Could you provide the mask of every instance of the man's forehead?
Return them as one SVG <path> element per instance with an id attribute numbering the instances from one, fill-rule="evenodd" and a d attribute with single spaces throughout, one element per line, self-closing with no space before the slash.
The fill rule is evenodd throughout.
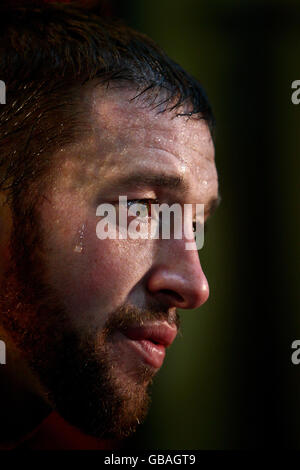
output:
<path id="1" fill-rule="evenodd" d="M 206 122 L 198 117 L 175 116 L 179 113 L 184 112 L 183 108 L 163 112 L 163 107 L 157 105 L 159 99 L 154 100 L 143 94 L 136 98 L 138 92 L 134 89 L 120 88 L 105 89 L 95 87 L 92 93 L 91 100 L 91 111 L 90 116 L 92 129 L 95 135 L 108 144 L 110 142 L 115 145 L 126 142 L 129 144 L 138 142 L 153 146 L 167 145 L 171 148 L 180 144 L 184 145 L 188 143 L 190 150 L 198 151 L 202 148 L 210 148 L 210 153 L 213 153 L 213 142 Z"/>
<path id="2" fill-rule="evenodd" d="M 75 179 L 80 186 L 87 184 L 91 186 L 94 181 L 97 185 L 112 182 L 121 175 L 153 171 L 157 174 L 170 174 L 194 181 L 193 185 L 198 186 L 203 180 L 205 184 L 210 180 L 216 178 L 214 159 L 214 148 L 208 126 L 204 120 L 182 116 L 176 117 L 176 113 L 181 111 L 158 113 L 156 109 L 150 109 L 149 104 L 139 99 L 132 99 L 138 94 L 136 90 L 121 89 L 121 90 L 101 88 L 93 88 L 89 101 L 88 126 L 91 130 L 89 137 L 63 153 L 66 157 L 64 168 L 64 173 L 71 186 L 75 171 Z"/>

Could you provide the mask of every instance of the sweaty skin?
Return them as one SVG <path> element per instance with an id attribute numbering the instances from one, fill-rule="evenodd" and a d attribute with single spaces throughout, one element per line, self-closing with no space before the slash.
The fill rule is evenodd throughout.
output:
<path id="1" fill-rule="evenodd" d="M 38 220 L 43 242 L 40 256 L 42 260 L 42 278 L 50 288 L 54 299 L 64 313 L 62 322 L 58 314 L 47 315 L 45 325 L 34 312 L 34 301 L 31 313 L 27 304 L 26 314 L 20 305 L 13 313 L 21 330 L 32 328 L 34 341 L 25 343 L 16 332 L 9 332 L 28 360 L 35 363 L 35 357 L 41 349 L 44 359 L 45 378 L 37 364 L 36 369 L 47 392 L 56 381 L 48 382 L 46 372 L 61 362 L 55 349 L 61 338 L 67 337 L 68 329 L 76 336 L 78 345 L 83 344 L 87 336 L 93 345 L 91 349 L 82 346 L 86 358 L 91 350 L 99 363 L 104 362 L 108 375 L 107 382 L 128 409 L 123 418 L 124 426 L 134 429 L 129 417 L 136 412 L 135 421 L 140 422 L 137 410 L 141 409 L 141 420 L 144 415 L 147 402 L 146 389 L 157 370 L 145 365 L 140 355 L 130 348 L 111 322 L 114 316 L 132 319 L 141 317 L 141 321 L 159 321 L 177 330 L 179 321 L 176 309 L 194 309 L 205 303 L 209 295 L 208 283 L 201 267 L 198 252 L 185 250 L 186 239 L 154 240 L 99 240 L 96 235 L 96 226 L 99 219 L 96 215 L 97 206 L 102 203 L 118 204 L 119 195 L 126 195 L 128 200 L 157 200 L 161 203 L 204 204 L 206 209 L 218 196 L 218 183 L 214 157 L 214 147 L 206 121 L 177 115 L 180 110 L 158 114 L 141 100 L 130 100 L 137 93 L 127 89 L 104 89 L 96 87 L 86 94 L 84 103 L 90 110 L 84 126 L 88 129 L 76 143 L 63 147 L 53 155 L 53 173 L 50 184 L 45 185 L 41 204 L 37 207 Z M 0 249 L 1 260 L 5 255 L 4 271 L 9 262 L 9 234 L 6 229 Z M 161 178 L 178 178 L 178 185 L 159 184 Z M 66 412 L 66 418 L 76 425 L 73 406 L 72 412 Z M 57 331 L 57 343 L 53 340 L 47 343 L 50 332 Z M 11 216 L 7 208 L 1 219 L 10 220 Z M 96 371 L 90 379 L 91 384 L 98 382 Z M 138 175 L 139 181 L 132 185 L 133 175 Z M 63 414 L 64 402 L 59 409 Z M 77 392 L 80 401 L 80 386 Z"/>
<path id="2" fill-rule="evenodd" d="M 141 199 L 157 199 L 161 202 L 174 203 L 207 203 L 213 198 L 217 198 L 218 188 L 213 145 L 207 125 L 204 121 L 177 117 L 169 113 L 159 115 L 134 101 L 128 103 L 133 94 L 122 90 L 121 99 L 117 99 L 114 92 L 103 101 L 96 97 L 101 93 L 96 89 L 92 97 L 92 111 L 89 118 L 94 133 L 88 140 L 61 152 L 55 184 L 47 193 L 40 214 L 47 232 L 48 270 L 49 280 L 61 291 L 73 321 L 81 328 L 88 320 L 101 328 L 110 312 L 126 301 L 141 308 L 146 306 L 149 297 L 158 299 L 169 306 L 190 309 L 198 307 L 206 301 L 209 293 L 207 281 L 201 267 L 197 251 L 188 252 L 185 248 L 185 240 L 99 240 L 96 236 L 96 225 L 99 219 L 96 215 L 96 207 L 102 203 L 118 203 L 118 195 L 126 195 L 128 200 Z M 116 185 L 116 180 L 135 173 L 181 176 L 187 187 L 187 191 L 149 186 Z M 80 253 L 75 250 L 80 232 L 83 248 Z"/>

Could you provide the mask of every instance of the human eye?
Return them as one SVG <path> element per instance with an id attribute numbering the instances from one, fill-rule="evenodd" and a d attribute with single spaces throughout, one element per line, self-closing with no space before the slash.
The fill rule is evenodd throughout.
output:
<path id="1" fill-rule="evenodd" d="M 151 205 L 157 202 L 157 200 L 155 199 L 133 199 L 127 201 L 128 214 L 137 217 L 142 220 L 148 220 L 148 218 L 151 218 Z"/>

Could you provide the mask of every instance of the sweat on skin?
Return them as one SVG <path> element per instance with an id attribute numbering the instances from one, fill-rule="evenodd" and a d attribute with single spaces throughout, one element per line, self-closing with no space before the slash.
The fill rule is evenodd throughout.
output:
<path id="1" fill-rule="evenodd" d="M 21 350 L 25 347 L 27 359 L 34 361 L 41 349 L 44 354 L 37 367 L 43 368 L 43 381 L 51 380 L 51 371 L 67 365 L 57 354 L 62 348 L 60 340 L 72 332 L 81 346 L 88 337 L 90 342 L 78 353 L 84 364 L 93 356 L 93 375 L 86 378 L 74 399 L 74 406 L 67 416 L 72 418 L 76 411 L 76 401 L 87 404 L 84 389 L 95 407 L 99 406 L 99 391 L 94 385 L 98 383 L 97 365 L 104 361 L 109 371 L 106 387 L 116 395 L 116 403 L 123 404 L 115 417 L 114 431 L 132 430 L 144 415 L 147 402 L 147 388 L 158 369 L 144 363 L 143 357 L 114 325 L 112 318 L 159 323 L 176 331 L 176 308 L 191 309 L 201 306 L 209 296 L 208 283 L 200 263 L 198 252 L 185 249 L 186 238 L 179 239 L 99 240 L 96 235 L 96 207 L 102 203 L 118 204 L 119 194 L 126 194 L 128 200 L 157 200 L 161 203 L 204 204 L 207 209 L 205 217 L 209 216 L 209 209 L 218 196 L 218 184 L 214 156 L 214 147 L 206 121 L 193 117 L 175 116 L 178 111 L 158 114 L 141 100 L 131 100 L 137 92 L 130 89 L 89 87 L 82 104 L 89 110 L 82 125 L 85 130 L 75 143 L 64 146 L 53 155 L 52 175 L 43 188 L 43 196 L 37 210 L 38 222 L 43 238 L 40 253 L 43 278 L 64 314 L 64 323 L 58 313 L 43 317 L 50 323 L 44 324 L 34 312 L 35 304 L 22 310 L 22 305 L 16 305 L 13 313 L 20 332 L 30 328 L 32 343 L 22 343 L 24 338 L 14 338 Z M 62 417 L 65 407 L 70 405 L 70 391 L 67 387 L 59 397 Z M 75 380 L 74 376 L 67 382 L 69 369 L 60 370 L 68 388 Z M 56 387 L 55 376 L 52 382 L 42 383 L 42 387 Z M 0 249 L 9 253 L 9 244 L 3 244 Z M 76 250 L 79 237 L 83 250 Z M 54 338 L 50 337 L 51 330 L 57 332 Z M 95 410 L 85 410 L 97 417 Z M 74 415 L 74 425 L 81 424 Z M 94 434 L 100 430 L 87 429 Z M 5 234 L 8 242 L 11 234 Z"/>

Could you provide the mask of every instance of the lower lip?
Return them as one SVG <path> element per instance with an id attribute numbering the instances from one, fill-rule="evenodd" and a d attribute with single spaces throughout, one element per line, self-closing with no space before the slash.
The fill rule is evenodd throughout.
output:
<path id="1" fill-rule="evenodd" d="M 152 341 L 144 339 L 142 340 L 132 340 L 122 333 L 121 334 L 130 348 L 134 349 L 141 357 L 146 363 L 154 368 L 159 368 L 162 366 L 165 356 L 165 347 L 162 345 L 154 344 Z"/>

